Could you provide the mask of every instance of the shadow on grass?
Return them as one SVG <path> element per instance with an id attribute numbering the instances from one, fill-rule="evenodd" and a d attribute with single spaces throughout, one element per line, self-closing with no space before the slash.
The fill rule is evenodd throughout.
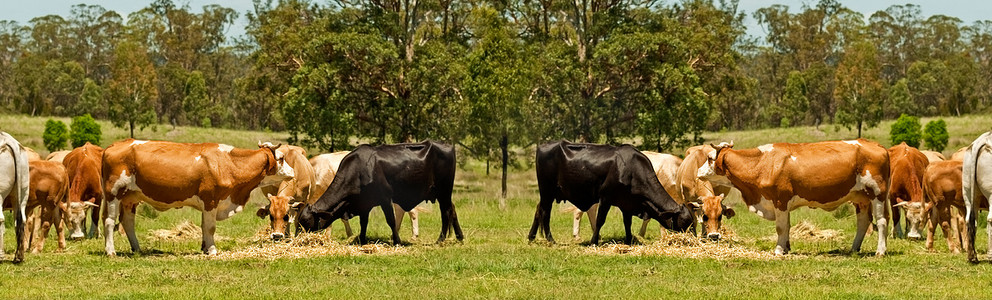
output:
<path id="1" fill-rule="evenodd" d="M 143 249 L 136 253 L 128 251 L 129 252 L 117 252 L 116 255 L 118 257 L 135 258 L 133 257 L 163 257 L 172 256 L 179 257 L 183 256 L 198 255 L 202 253 L 196 252 L 186 252 L 164 251 L 156 249 Z M 89 251 L 88 254 L 95 256 L 107 256 L 106 251 Z"/>
<path id="2" fill-rule="evenodd" d="M 822 251 L 806 252 L 792 252 L 798 254 L 812 256 L 837 257 L 859 257 L 857 258 L 876 257 L 875 252 L 871 251 L 867 251 L 853 252 L 849 249 L 835 249 L 831 250 Z M 905 254 L 904 251 L 895 251 L 889 250 L 885 252 L 885 256 L 901 256 Z"/>

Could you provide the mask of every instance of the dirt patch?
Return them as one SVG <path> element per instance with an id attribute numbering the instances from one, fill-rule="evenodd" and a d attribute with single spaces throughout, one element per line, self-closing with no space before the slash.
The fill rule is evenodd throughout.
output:
<path id="1" fill-rule="evenodd" d="M 213 256 L 202 255 L 198 257 L 209 259 L 241 259 L 252 258 L 272 260 L 282 258 L 305 258 L 323 256 L 385 255 L 404 254 L 409 253 L 406 247 L 382 244 L 354 245 L 341 244 L 326 233 L 304 233 L 291 238 L 278 241 L 271 241 L 268 229 L 262 229 L 250 240 L 254 245 L 229 251 L 223 251 Z"/>
<path id="2" fill-rule="evenodd" d="M 591 246 L 584 249 L 586 254 L 611 255 L 621 254 L 626 255 L 651 256 L 668 256 L 690 258 L 709 258 L 721 260 L 743 258 L 761 260 L 767 260 L 792 258 L 796 255 L 784 256 L 777 256 L 770 252 L 753 249 L 739 245 L 736 235 L 729 231 L 724 231 L 724 238 L 719 241 L 712 241 L 700 238 L 688 233 L 670 233 L 662 236 L 652 244 L 634 246 L 619 244 L 609 244 L 601 246 Z"/>

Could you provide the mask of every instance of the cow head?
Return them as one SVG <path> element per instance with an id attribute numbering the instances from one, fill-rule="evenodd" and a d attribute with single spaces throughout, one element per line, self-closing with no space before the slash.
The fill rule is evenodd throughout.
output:
<path id="1" fill-rule="evenodd" d="M 680 205 L 666 192 L 657 177 L 648 158 L 632 147 L 627 146 L 618 150 L 616 161 L 616 172 L 619 183 L 629 188 L 632 195 L 643 197 L 644 206 L 647 211 L 647 215 L 653 217 L 667 229 L 678 232 L 695 231 L 695 217 L 691 208 L 686 205 Z"/>
<path id="2" fill-rule="evenodd" d="M 377 173 L 377 162 L 375 150 L 367 145 L 361 145 L 342 159 L 334 179 L 321 197 L 311 204 L 304 205 L 299 214 L 298 221 L 300 228 L 309 231 L 317 231 L 328 227 L 334 220 L 344 217 L 348 212 L 349 202 L 361 198 L 357 196 L 363 192 L 363 188 L 373 183 L 374 179 L 384 175 Z M 378 192 L 381 190 L 372 188 L 368 192 Z"/>
<path id="3" fill-rule="evenodd" d="M 287 196 L 274 196 L 268 193 L 266 197 L 270 200 L 270 204 L 257 210 L 256 215 L 261 218 L 269 217 L 271 231 L 271 238 L 278 241 L 289 234 L 289 229 L 290 225 L 295 223 L 295 220 L 298 213 L 298 209 L 302 204 L 302 202 L 293 202 L 293 197 Z"/>
<path id="4" fill-rule="evenodd" d="M 924 218 L 925 210 L 921 202 L 904 201 L 893 206 L 893 208 L 901 207 L 906 211 L 905 215 L 909 226 L 907 237 L 911 239 L 917 239 L 921 238 L 920 232 L 922 231 L 922 227 L 924 223 Z"/>
<path id="5" fill-rule="evenodd" d="M 704 196 L 700 197 L 703 203 L 691 202 L 691 205 L 701 209 L 701 220 L 706 237 L 712 240 L 719 240 L 721 237 L 720 229 L 723 217 L 731 218 L 735 215 L 735 211 L 731 208 L 727 207 L 722 204 L 725 195 L 721 194 L 716 196 Z"/>
<path id="6" fill-rule="evenodd" d="M 270 151 L 275 163 L 274 166 L 270 164 L 270 168 L 264 173 L 267 175 L 263 180 L 260 186 L 274 185 L 286 180 L 293 178 L 295 175 L 295 171 L 285 160 L 285 153 L 277 148 L 283 144 L 275 145 L 268 142 L 263 143 L 259 141 L 258 147 L 266 149 Z"/>
<path id="7" fill-rule="evenodd" d="M 721 154 L 724 154 L 724 151 L 730 149 L 734 146 L 733 141 L 729 143 L 724 142 L 717 145 L 710 145 L 714 148 L 708 153 L 706 153 L 706 162 L 701 165 L 697 171 L 697 177 L 701 179 L 709 181 L 715 185 L 731 185 L 731 184 L 725 175 L 726 173 L 722 166 L 722 158 Z"/>
<path id="8" fill-rule="evenodd" d="M 97 207 L 99 206 L 95 204 L 87 201 L 80 201 L 76 202 L 71 202 L 67 204 L 65 218 L 64 216 L 64 221 L 68 226 L 71 233 L 69 238 L 76 239 L 80 239 L 85 237 L 83 226 L 86 220 L 86 216 L 90 208 Z"/>

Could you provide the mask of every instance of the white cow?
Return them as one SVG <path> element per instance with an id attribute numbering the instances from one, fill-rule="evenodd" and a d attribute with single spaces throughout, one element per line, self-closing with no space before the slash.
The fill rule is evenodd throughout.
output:
<path id="1" fill-rule="evenodd" d="M 977 258 L 975 247 L 976 222 L 978 212 L 977 201 L 982 196 L 992 199 L 992 163 L 992 132 L 986 132 L 976 139 L 971 145 L 963 159 L 962 174 L 962 187 L 964 198 L 968 231 L 965 243 L 969 261 L 976 262 Z M 989 246 L 992 247 L 992 226 L 988 226 L 987 231 Z M 992 209 L 986 219 L 992 224 Z"/>
<path id="2" fill-rule="evenodd" d="M 15 226 L 17 245 L 13 262 L 21 262 L 24 258 L 24 253 L 27 247 L 25 231 L 26 209 L 29 196 L 30 182 L 30 173 L 26 149 L 15 139 L 6 132 L 0 132 L 0 201 L 14 201 L 11 206 L 14 210 Z M 3 243 L 5 230 L 3 213 L 0 213 L 0 258 L 2 258 L 4 250 Z"/>

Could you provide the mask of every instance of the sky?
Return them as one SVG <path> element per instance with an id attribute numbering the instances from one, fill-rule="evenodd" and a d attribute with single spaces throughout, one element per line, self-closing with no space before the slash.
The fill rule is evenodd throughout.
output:
<path id="1" fill-rule="evenodd" d="M 73 5 L 81 3 L 100 5 L 109 10 L 113 10 L 125 17 L 130 13 L 147 6 L 152 1 L 116 0 L 0 0 L 0 20 L 13 20 L 26 25 L 32 18 L 52 14 L 68 16 Z M 910 1 L 856 0 L 840 0 L 843 5 L 868 17 L 873 13 L 893 5 L 911 3 L 920 5 L 924 18 L 937 14 L 941 14 L 960 18 L 966 25 L 981 20 L 992 19 L 992 1 L 984 0 L 916 0 Z M 239 14 L 239 19 L 228 30 L 228 36 L 238 36 L 244 34 L 244 27 L 247 22 L 244 16 L 246 12 L 253 9 L 252 0 L 174 0 L 178 7 L 188 3 L 194 12 L 200 12 L 203 5 L 216 4 L 235 9 Z M 792 13 L 799 12 L 804 2 L 814 6 L 819 0 L 740 0 L 740 9 L 747 13 L 748 17 L 746 23 L 748 34 L 761 37 L 765 35 L 764 29 L 757 25 L 751 15 L 757 9 L 775 4 L 787 5 Z M 670 2 L 675 0 L 664 0 Z M 326 2 L 321 0 L 316 2 Z"/>

